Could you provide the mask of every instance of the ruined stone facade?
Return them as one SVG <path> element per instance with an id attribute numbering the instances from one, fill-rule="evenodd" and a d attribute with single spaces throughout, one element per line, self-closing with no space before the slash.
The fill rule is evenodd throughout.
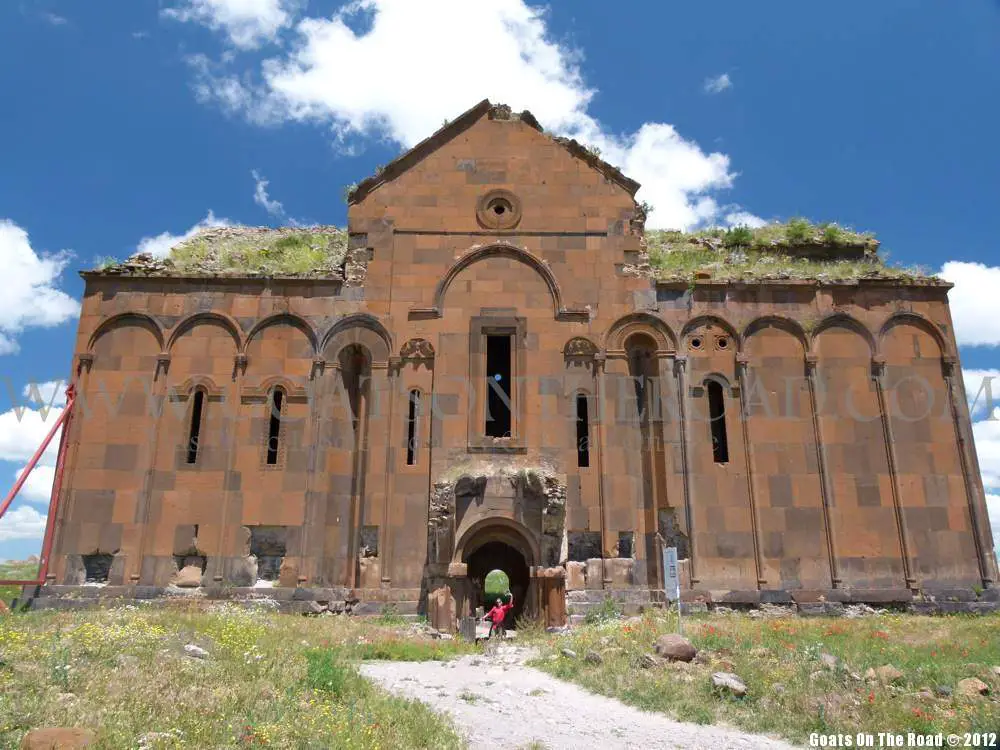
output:
<path id="1" fill-rule="evenodd" d="M 402 612 L 432 607 L 454 617 L 477 606 L 476 578 L 495 564 L 507 567 L 525 608 L 558 623 L 567 590 L 571 610 L 616 591 L 631 602 L 662 599 L 664 545 L 678 547 L 685 599 L 740 602 L 905 600 L 922 592 L 991 590 L 997 569 L 947 302 L 947 284 L 871 280 L 663 283 L 633 272 L 643 250 L 642 212 L 633 198 L 638 185 L 576 144 L 550 138 L 532 118 L 483 102 L 356 188 L 349 201 L 349 271 L 340 278 L 248 278 L 88 273 L 73 370 L 80 403 L 71 422 L 48 589 L 100 580 L 119 593 L 148 597 L 174 584 L 233 593 L 268 579 L 277 597 L 358 601 L 357 609 L 394 601 Z"/>

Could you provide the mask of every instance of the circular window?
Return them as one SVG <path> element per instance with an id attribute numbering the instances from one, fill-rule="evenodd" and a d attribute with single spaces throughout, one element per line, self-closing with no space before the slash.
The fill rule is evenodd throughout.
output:
<path id="1" fill-rule="evenodd" d="M 690 348 L 694 350 L 702 350 L 704 343 L 702 337 L 698 336 L 693 336 L 689 341 Z"/>
<path id="2" fill-rule="evenodd" d="M 719 350 L 726 350 L 730 347 L 730 342 L 729 337 L 725 336 L 718 336 L 716 339 L 716 348 Z"/>
<path id="3" fill-rule="evenodd" d="M 484 195 L 479 199 L 476 211 L 479 224 L 484 228 L 502 230 L 511 229 L 519 223 L 521 216 L 521 207 L 520 202 L 514 194 L 506 190 L 493 190 Z"/>

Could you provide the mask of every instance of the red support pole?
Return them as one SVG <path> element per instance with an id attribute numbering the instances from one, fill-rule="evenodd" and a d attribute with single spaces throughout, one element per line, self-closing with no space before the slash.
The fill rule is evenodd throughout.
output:
<path id="1" fill-rule="evenodd" d="M 44 583 L 47 572 L 50 552 L 54 537 L 54 526 L 61 488 L 65 457 L 67 449 L 67 431 L 65 428 L 61 434 L 52 491 L 50 498 L 46 529 L 39 565 L 39 572 L 36 580 L 0 580 L 0 584 L 15 585 L 38 585 Z M 68 426 L 75 395 L 75 387 L 71 385 L 66 390 L 67 402 L 62 412 L 50 431 L 0 506 L 0 519 L 2 519 L 59 428 Z"/>

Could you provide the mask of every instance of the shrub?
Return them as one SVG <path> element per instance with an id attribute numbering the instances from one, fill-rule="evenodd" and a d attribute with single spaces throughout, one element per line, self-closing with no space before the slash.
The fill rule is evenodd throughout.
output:
<path id="1" fill-rule="evenodd" d="M 622 615 L 621 609 L 617 603 L 612 597 L 608 596 L 604 600 L 599 607 L 591 609 L 585 616 L 585 623 L 590 624 L 597 624 L 614 620 L 619 619 Z"/>
<path id="2" fill-rule="evenodd" d="M 306 684 L 309 689 L 331 693 L 336 696 L 342 695 L 354 670 L 349 666 L 340 661 L 336 652 L 329 649 L 311 649 L 304 652 L 307 663 Z"/>

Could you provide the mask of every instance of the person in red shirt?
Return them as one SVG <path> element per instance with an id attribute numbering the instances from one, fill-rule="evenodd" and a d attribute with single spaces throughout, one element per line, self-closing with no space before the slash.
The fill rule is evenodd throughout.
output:
<path id="1" fill-rule="evenodd" d="M 509 611 L 513 609 L 514 603 L 513 596 L 509 594 L 510 598 L 507 604 L 502 603 L 501 599 L 497 599 L 494 607 L 484 617 L 492 623 L 488 637 L 492 638 L 494 634 L 504 635 L 504 631 L 503 624 Z"/>

